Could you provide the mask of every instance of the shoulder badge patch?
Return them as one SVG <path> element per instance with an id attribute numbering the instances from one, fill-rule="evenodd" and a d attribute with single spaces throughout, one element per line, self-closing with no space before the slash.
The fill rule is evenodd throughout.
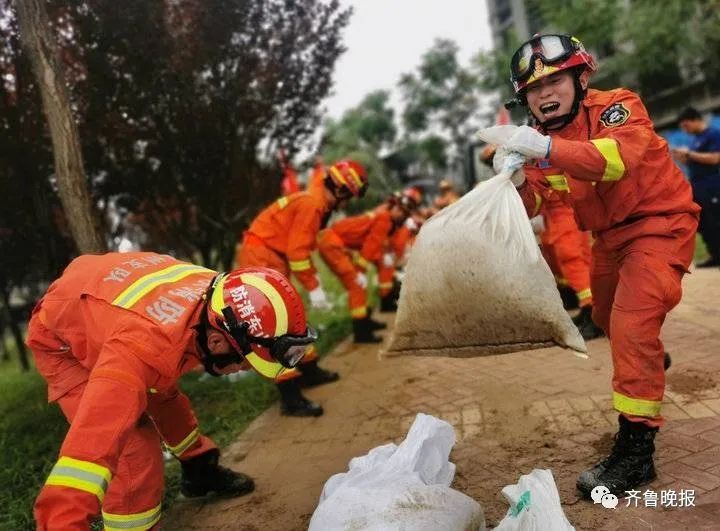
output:
<path id="1" fill-rule="evenodd" d="M 630 111 L 624 106 L 622 102 L 618 102 L 613 104 L 602 112 L 600 119 L 601 123 L 606 127 L 615 127 L 624 124 L 628 119 L 630 115 Z"/>

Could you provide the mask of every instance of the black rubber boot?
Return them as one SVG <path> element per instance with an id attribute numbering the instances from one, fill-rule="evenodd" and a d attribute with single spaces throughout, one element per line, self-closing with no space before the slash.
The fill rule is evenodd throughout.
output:
<path id="1" fill-rule="evenodd" d="M 300 370 L 301 375 L 297 380 L 300 387 L 312 387 L 337 381 L 340 375 L 336 372 L 324 369 L 318 366 L 318 360 L 316 359 L 307 363 L 303 363 L 296 367 Z"/>
<path id="2" fill-rule="evenodd" d="M 668 352 L 664 352 L 664 370 L 666 371 L 671 367 L 672 363 L 672 359 L 669 353 Z"/>
<path id="3" fill-rule="evenodd" d="M 369 324 L 372 330 L 382 330 L 387 328 L 387 324 L 376 320 L 372 319 L 372 309 L 368 308 L 367 311 L 367 318 L 369 322 Z"/>
<path id="4" fill-rule="evenodd" d="M 309 417 L 316 417 L 321 416 L 324 412 L 322 406 L 309 400 L 302 395 L 297 379 L 290 380 L 278 383 L 277 386 L 281 396 L 281 413 L 286 416 Z"/>
<path id="5" fill-rule="evenodd" d="M 615 443 L 610 455 L 605 459 L 593 467 L 581 473 L 576 483 L 577 487 L 585 496 L 589 498 L 593 489 L 598 486 L 605 486 L 611 493 L 620 494 L 651 481 L 656 477 L 653 459 L 653 455 L 655 450 L 654 439 L 658 429 L 649 427 L 642 423 L 629 421 L 620 414 L 619 419 L 619 430 L 615 437 Z"/>
<path id="6" fill-rule="evenodd" d="M 236 497 L 254 491 L 254 482 L 249 476 L 229 469 L 219 465 L 219 451 L 215 449 L 181 462 L 182 473 L 181 486 L 181 491 L 184 496 L 190 498 L 204 496 L 210 493 L 220 496 Z"/>
<path id="7" fill-rule="evenodd" d="M 568 286 L 558 284 L 557 287 L 559 293 L 563 304 L 564 309 L 571 310 L 579 308 L 579 301 L 576 294 L 574 290 Z"/>
<path id="8" fill-rule="evenodd" d="M 592 314 L 592 306 L 587 305 L 581 308 L 579 314 L 572 319 L 580 332 L 584 340 L 589 340 L 604 336 L 603 330 L 594 323 L 591 316 Z"/>
<path id="9" fill-rule="evenodd" d="M 381 343 L 383 339 L 375 335 L 369 318 L 367 317 L 361 319 L 353 319 L 354 343 Z"/>
<path id="10" fill-rule="evenodd" d="M 391 292 L 391 294 L 381 297 L 380 302 L 380 312 L 391 313 L 396 312 L 398 307 L 397 305 L 397 301 L 394 295 Z"/>

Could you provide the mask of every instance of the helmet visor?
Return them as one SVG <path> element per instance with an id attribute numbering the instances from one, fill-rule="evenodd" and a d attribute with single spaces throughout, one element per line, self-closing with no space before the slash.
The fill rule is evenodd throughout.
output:
<path id="1" fill-rule="evenodd" d="M 317 333 L 312 327 L 308 326 L 304 335 L 299 335 L 287 334 L 273 338 L 264 338 L 248 336 L 248 341 L 268 348 L 273 359 L 287 368 L 293 368 L 299 363 L 306 353 L 308 346 L 316 341 L 318 337 Z"/>
<path id="2" fill-rule="evenodd" d="M 575 48 L 570 38 L 564 35 L 546 35 L 529 40 L 516 51 L 511 60 L 511 73 L 513 80 L 520 81 L 528 77 L 534 71 L 534 60 L 539 59 L 546 65 L 551 65 L 567 58 L 574 52 Z"/>

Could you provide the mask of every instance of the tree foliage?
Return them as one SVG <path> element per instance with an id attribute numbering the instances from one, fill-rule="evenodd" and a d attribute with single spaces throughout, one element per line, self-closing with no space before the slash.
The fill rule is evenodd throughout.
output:
<path id="1" fill-rule="evenodd" d="M 367 94 L 360 104 L 346 111 L 339 120 L 327 119 L 324 125 L 324 134 L 321 143 L 323 154 L 326 158 L 333 159 L 342 157 L 345 152 L 359 148 L 376 152 L 389 147 L 394 142 L 397 132 L 394 120 L 394 111 L 389 104 L 389 91 L 379 90 Z"/>
<path id="2" fill-rule="evenodd" d="M 601 2 L 592 0 L 529 0 L 526 5 L 529 14 L 540 17 L 543 32 L 556 32 L 576 35 L 599 58 L 600 70 L 591 83 L 600 88 L 629 87 L 651 97 L 671 87 L 702 77 L 711 85 L 720 81 L 720 56 L 716 53 L 720 46 L 720 0 L 666 0 L 660 3 L 652 0 L 609 0 Z M 510 58 L 522 40 L 510 33 L 507 46 L 478 54 L 474 60 L 474 70 L 484 90 L 495 91 L 500 100 L 509 98 L 513 94 L 509 79 Z M 514 111 L 514 118 L 521 119 L 520 111 Z"/>
<path id="3" fill-rule="evenodd" d="M 435 174 L 443 171 L 461 160 L 468 138 L 474 125 L 473 118 L 477 111 L 479 101 L 478 80 L 471 70 L 462 66 L 458 59 L 458 46 L 452 40 L 438 39 L 430 49 L 424 54 L 416 71 L 404 74 L 398 84 L 404 103 L 402 118 L 409 142 L 422 152 L 425 148 L 429 149 L 424 159 L 438 165 L 434 169 Z M 439 142 L 444 142 L 443 156 L 438 156 Z M 432 140 L 422 141 L 424 136 L 432 136 Z"/>
<path id="4" fill-rule="evenodd" d="M 626 84 L 650 96 L 702 73 L 710 81 L 717 80 L 720 67 L 717 51 L 720 39 L 717 29 L 720 25 L 720 2 L 716 0 L 666 0 L 661 3 L 649 0 L 595 2 L 588 0 L 532 0 L 546 24 L 545 28 L 577 35 L 590 50 L 601 56 L 601 71 L 599 77 L 611 85 Z"/>
<path id="5" fill-rule="evenodd" d="M 369 189 L 364 200 L 351 202 L 352 209 L 356 211 L 367 208 L 381 201 L 399 185 L 391 178 L 381 161 L 381 154 L 394 147 L 397 131 L 394 119 L 394 111 L 390 104 L 390 95 L 388 91 L 379 90 L 369 93 L 356 107 L 346 110 L 339 120 L 327 119 L 324 124 L 324 132 L 321 141 L 320 149 L 323 160 L 329 163 L 342 158 L 353 158 L 362 163 L 368 171 L 370 183 Z"/>
<path id="6" fill-rule="evenodd" d="M 46 6 L 66 76 L 74 118 L 78 126 L 92 201 L 110 215 L 121 205 L 146 232 L 146 248 L 197 260 L 211 267 L 230 267 L 238 236 L 254 214 L 278 193 L 281 174 L 274 155 L 279 146 L 294 154 L 310 144 L 320 117 L 322 100 L 329 94 L 335 62 L 343 51 L 342 34 L 351 10 L 341 9 L 338 0 L 225 0 L 216 3 L 197 0 L 122 0 L 47 0 Z M 75 253 L 67 228 L 68 213 L 60 208 L 53 169 L 53 156 L 38 91 L 27 56 L 19 44 L 17 21 L 11 0 L 0 0 L 0 190 L 0 287 L 5 294 L 14 286 L 41 290 L 43 283 L 57 276 Z"/>
<path id="7" fill-rule="evenodd" d="M 124 0 L 121 8 L 110 0 L 50 0 L 48 9 L 66 68 L 94 200 L 107 208 L 118 195 L 150 234 L 148 247 L 202 260 L 206 265 L 228 267 L 239 232 L 258 209 L 277 194 L 280 178 L 274 155 L 280 146 L 293 154 L 308 144 L 320 118 L 320 104 L 329 92 L 334 63 L 343 51 L 341 36 L 351 11 L 340 9 L 338 0 L 225 0 L 221 2 Z M 9 110 L 0 117 L 6 133 L 0 141 L 0 152 L 8 158 L 0 174 L 12 190 L 18 177 L 42 189 L 51 205 L 55 204 L 54 190 L 49 188 L 50 172 L 47 137 L 39 121 L 37 91 L 28 74 L 27 58 L 17 44 L 16 20 L 6 0 L 0 4 L 4 40 L 0 52 L 0 66 L 5 80 L 2 104 Z M 18 210 L 28 209 L 29 201 L 10 200 Z M 55 222 L 43 224 L 52 232 L 59 232 Z M 16 215 L 5 225 L 17 230 Z M 21 213 L 32 223 L 35 214 L 25 211 Z M 57 262 L 67 262 L 66 252 Z M 29 194 L 24 186 L 17 193 Z"/>

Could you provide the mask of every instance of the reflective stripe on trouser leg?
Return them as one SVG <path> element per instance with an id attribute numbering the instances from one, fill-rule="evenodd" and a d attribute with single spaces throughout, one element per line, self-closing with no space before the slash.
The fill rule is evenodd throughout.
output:
<path id="1" fill-rule="evenodd" d="M 177 457 L 181 455 L 189 448 L 196 443 L 199 437 L 199 429 L 195 428 L 181 441 L 177 444 L 172 446 L 166 442 L 166 446 L 171 453 Z"/>
<path id="2" fill-rule="evenodd" d="M 103 521 L 105 529 L 110 531 L 114 530 L 133 531 L 143 531 L 149 529 L 159 522 L 162 513 L 160 503 L 158 505 L 146 511 L 133 514 L 113 514 L 102 510 Z"/>
<path id="3" fill-rule="evenodd" d="M 380 265 L 378 268 L 378 286 L 379 294 L 382 298 L 390 294 L 392 290 L 395 270 L 395 265 L 390 266 Z"/>
<path id="4" fill-rule="evenodd" d="M 164 466 L 161 448 L 161 438 L 154 422 L 144 414 L 128 435 L 118 461 L 117 469 L 109 488 L 102 507 L 102 513 L 105 529 L 112 530 L 130 530 L 143 531 L 156 525 L 161 516 L 161 504 L 164 487 Z M 193 436 L 184 439 L 197 441 L 197 437 Z"/>
<path id="5" fill-rule="evenodd" d="M 68 487 L 96 495 L 101 504 L 103 500 L 112 476 L 110 470 L 105 467 L 95 463 L 65 456 L 61 456 L 51 471 L 44 485 L 50 485 Z"/>
<path id="6" fill-rule="evenodd" d="M 630 252 L 619 259 L 618 280 L 610 317 L 610 340 L 614 365 L 613 388 L 614 407 L 626 416 L 650 419 L 655 426 L 663 423 L 660 411 L 665 386 L 664 359 L 664 348 L 659 336 L 666 314 L 679 302 L 681 295 L 680 281 L 683 273 L 670 266 L 666 257 L 645 249 L 642 240 L 632 243 Z"/>

